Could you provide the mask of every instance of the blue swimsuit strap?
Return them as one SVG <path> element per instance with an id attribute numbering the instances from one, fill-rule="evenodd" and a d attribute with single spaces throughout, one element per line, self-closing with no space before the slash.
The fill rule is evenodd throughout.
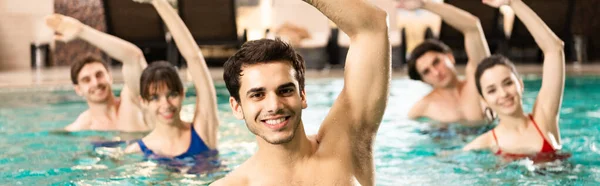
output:
<path id="1" fill-rule="evenodd" d="M 142 139 L 138 140 L 137 142 L 141 150 L 144 154 L 144 155 L 148 156 L 149 155 L 154 154 L 154 152 L 148 148 L 142 140 Z"/>
<path id="2" fill-rule="evenodd" d="M 191 142 L 189 147 L 187 151 L 184 153 L 178 156 L 177 157 L 177 158 L 181 158 L 190 156 L 194 156 L 205 152 L 210 150 L 208 147 L 197 133 L 194 128 L 193 124 L 192 123 L 191 132 Z"/>

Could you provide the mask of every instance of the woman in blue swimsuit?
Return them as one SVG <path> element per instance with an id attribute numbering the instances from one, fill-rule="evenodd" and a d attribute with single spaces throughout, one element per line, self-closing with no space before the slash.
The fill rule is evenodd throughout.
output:
<path id="1" fill-rule="evenodd" d="M 147 158 L 158 159 L 176 159 L 195 158 L 199 155 L 206 155 L 206 153 L 214 153 L 217 147 L 217 134 L 219 123 L 217 112 L 216 92 L 204 58 L 200 49 L 187 28 L 175 11 L 166 0 L 135 0 L 139 2 L 149 3 L 154 6 L 170 31 L 182 56 L 186 59 L 188 66 L 188 72 L 191 77 L 197 92 L 196 104 L 193 121 L 189 123 L 181 120 L 180 113 L 184 96 L 184 87 L 176 69 L 169 62 L 153 62 L 142 73 L 140 84 L 141 103 L 151 121 L 155 124 L 155 128 L 145 137 L 125 149 L 126 153 L 143 152 Z"/>

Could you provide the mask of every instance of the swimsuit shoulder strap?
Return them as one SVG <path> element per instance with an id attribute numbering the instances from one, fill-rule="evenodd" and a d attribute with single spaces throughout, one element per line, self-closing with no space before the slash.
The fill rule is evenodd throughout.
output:
<path id="1" fill-rule="evenodd" d="M 200 139 L 201 140 L 200 136 L 198 135 L 193 125 L 193 124 L 192 122 L 191 131 L 191 137 L 192 141 Z"/>
<path id="2" fill-rule="evenodd" d="M 142 140 L 142 139 L 138 140 L 137 142 L 141 150 L 144 154 L 152 154 L 152 151 L 149 149 L 148 148 Z"/>
<path id="3" fill-rule="evenodd" d="M 498 152 L 497 150 L 496 154 L 501 154 L 502 152 L 498 142 L 497 137 L 495 133 L 495 129 L 492 129 L 491 131 L 496 145 L 498 148 Z"/>
<path id="4" fill-rule="evenodd" d="M 544 140 L 545 141 L 544 135 L 543 134 L 539 128 L 533 117 L 533 115 L 529 114 L 529 118 L 533 123 L 535 127 L 540 135 Z"/>
<path id="5" fill-rule="evenodd" d="M 208 150 L 208 147 L 203 140 L 197 133 L 192 124 L 191 130 L 191 143 L 190 147 L 193 148 L 199 148 L 203 150 Z"/>
<path id="6" fill-rule="evenodd" d="M 495 142 L 498 147 L 499 147 L 496 134 L 495 133 L 495 129 L 492 129 L 491 131 Z"/>
<path id="7" fill-rule="evenodd" d="M 554 152 L 555 150 L 553 145 L 548 142 L 539 128 L 532 115 L 530 113 L 529 117 L 530 119 L 533 123 L 537 130 L 540 135 L 540 136 L 543 140 L 543 144 L 541 152 L 545 153 L 550 152 Z"/>
<path id="8" fill-rule="evenodd" d="M 198 135 L 193 126 L 193 124 L 192 123 L 191 130 L 191 140 L 190 145 L 187 151 L 184 153 L 176 157 L 181 158 L 190 156 L 194 156 L 210 150 L 199 135 Z"/>

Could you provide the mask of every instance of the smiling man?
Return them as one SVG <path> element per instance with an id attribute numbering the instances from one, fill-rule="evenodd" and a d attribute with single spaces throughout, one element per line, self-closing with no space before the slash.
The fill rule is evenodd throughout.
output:
<path id="1" fill-rule="evenodd" d="M 432 12 L 440 16 L 444 22 L 463 33 L 464 37 L 465 49 L 468 57 L 468 61 L 464 80 L 459 80 L 455 67 L 455 60 L 451 50 L 448 46 L 436 40 L 428 40 L 417 46 L 412 52 L 407 64 L 409 77 L 414 80 L 419 80 L 432 86 L 433 90 L 413 106 L 408 114 L 409 118 L 414 119 L 422 117 L 426 117 L 444 124 L 455 123 L 471 126 L 477 126 L 487 124 L 486 118 L 482 108 L 482 103 L 475 84 L 474 77 L 475 70 L 478 64 L 486 57 L 490 56 L 490 52 L 479 19 L 475 16 L 450 4 L 435 2 L 428 0 L 399 0 L 399 7 L 412 10 L 421 8 Z"/>
<path id="2" fill-rule="evenodd" d="M 258 151 L 244 163 L 226 177 L 214 183 L 214 185 L 359 185 L 375 185 L 372 146 L 387 103 L 390 74 L 390 46 L 385 12 L 363 0 L 312 0 L 307 2 L 315 7 L 337 24 L 339 28 L 350 36 L 351 42 L 345 67 L 344 86 L 316 136 L 306 136 L 302 119 L 302 110 L 308 106 L 304 89 L 305 71 L 303 58 L 295 52 L 291 46 L 279 40 L 264 39 L 245 43 L 239 51 L 225 63 L 224 79 L 230 94 L 230 105 L 236 118 L 244 120 L 249 130 L 256 135 Z"/>
<path id="3" fill-rule="evenodd" d="M 71 79 L 77 94 L 84 97 L 89 107 L 89 109 L 80 114 L 76 121 L 66 127 L 65 130 L 70 131 L 91 130 L 114 131 L 127 131 L 125 132 L 147 131 L 153 128 L 145 122 L 139 99 L 140 90 L 139 85 L 141 72 L 148 65 L 141 50 L 134 45 L 128 42 L 113 36 L 106 34 L 81 23 L 76 19 L 58 14 L 47 16 L 46 21 L 48 26 L 57 32 L 57 38 L 59 41 L 68 42 L 76 38 L 82 39 L 99 48 L 114 58 L 124 63 L 122 68 L 125 85 L 120 94 L 120 98 L 115 97 L 112 90 L 112 76 L 106 65 L 101 59 L 89 56 L 75 62 L 71 67 Z"/>

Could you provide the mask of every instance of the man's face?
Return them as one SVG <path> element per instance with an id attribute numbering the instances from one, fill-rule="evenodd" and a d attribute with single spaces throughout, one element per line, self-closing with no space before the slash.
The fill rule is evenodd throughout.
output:
<path id="1" fill-rule="evenodd" d="M 299 83 L 295 77 L 296 73 L 288 61 L 277 61 L 268 63 L 256 64 L 242 67 L 239 92 L 240 98 L 239 103 L 231 96 L 230 103 L 235 115 L 239 119 L 244 119 L 249 130 L 266 141 L 272 144 L 281 144 L 289 142 L 293 139 L 296 131 L 301 122 L 301 112 L 307 105 L 304 92 L 299 90 Z"/>
<path id="2" fill-rule="evenodd" d="M 425 82 L 436 88 L 440 88 L 447 87 L 452 81 L 456 79 L 456 73 L 454 65 L 454 60 L 451 54 L 447 54 L 431 51 L 424 54 L 416 60 L 416 68 L 418 72 L 422 78 L 421 79 Z"/>
<path id="3" fill-rule="evenodd" d="M 111 86 L 112 82 L 112 78 L 110 74 L 104 66 L 99 62 L 96 62 L 87 64 L 82 68 L 77 77 L 78 83 L 75 87 L 75 90 L 77 94 L 84 97 L 89 102 L 100 103 L 104 103 L 109 100 L 109 99 L 112 94 Z"/>

